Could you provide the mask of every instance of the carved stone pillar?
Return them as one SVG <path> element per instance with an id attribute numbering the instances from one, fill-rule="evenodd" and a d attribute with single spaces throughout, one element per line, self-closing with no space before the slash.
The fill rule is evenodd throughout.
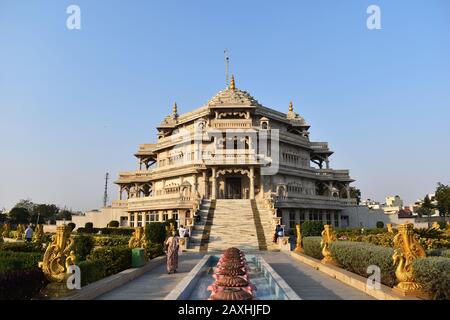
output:
<path id="1" fill-rule="evenodd" d="M 208 182 L 207 173 L 205 170 L 203 173 L 203 178 L 204 188 L 203 192 L 204 190 L 204 197 L 207 198 L 208 198 Z"/>
<path id="2" fill-rule="evenodd" d="M 250 181 L 250 198 L 252 201 L 255 197 L 254 182 L 254 168 L 252 167 L 250 167 L 250 171 L 249 175 Z"/>
<path id="3" fill-rule="evenodd" d="M 122 186 L 119 186 L 119 190 L 118 199 L 121 200 L 122 200 L 122 196 L 123 190 Z"/>
<path id="4" fill-rule="evenodd" d="M 217 197 L 217 181 L 216 172 L 216 168 L 213 167 L 212 170 L 212 195 L 211 197 L 214 201 Z"/>

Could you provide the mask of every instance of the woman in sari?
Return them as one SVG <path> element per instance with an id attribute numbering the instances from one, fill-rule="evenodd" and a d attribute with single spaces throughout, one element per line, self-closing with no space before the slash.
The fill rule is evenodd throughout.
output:
<path id="1" fill-rule="evenodd" d="M 178 259 L 179 241 L 179 237 L 177 236 L 175 231 L 173 231 L 171 236 L 167 239 L 165 243 L 166 247 L 167 261 L 167 270 L 168 274 L 175 273 L 176 273 L 176 269 L 178 268 Z"/>

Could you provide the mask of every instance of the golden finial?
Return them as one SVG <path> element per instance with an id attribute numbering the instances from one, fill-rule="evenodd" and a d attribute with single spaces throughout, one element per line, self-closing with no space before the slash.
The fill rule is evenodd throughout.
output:
<path id="1" fill-rule="evenodd" d="M 235 84 L 234 75 L 232 75 L 231 78 L 230 84 L 230 88 L 231 90 L 235 90 Z"/>
<path id="2" fill-rule="evenodd" d="M 177 116 L 178 115 L 177 110 L 177 103 L 175 102 L 173 106 L 173 111 L 172 112 L 174 116 Z"/>
<path id="3" fill-rule="evenodd" d="M 292 101 L 290 101 L 289 106 L 289 112 L 293 112 L 293 105 Z"/>

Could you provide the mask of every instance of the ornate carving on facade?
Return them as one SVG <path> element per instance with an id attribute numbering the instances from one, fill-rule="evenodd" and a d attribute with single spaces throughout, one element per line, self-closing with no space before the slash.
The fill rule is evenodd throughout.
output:
<path id="1" fill-rule="evenodd" d="M 219 177 L 220 175 L 224 175 L 228 173 L 237 174 L 248 175 L 246 176 L 250 177 L 250 170 L 245 169 L 229 168 L 231 169 L 227 169 L 217 170 L 216 177 Z"/>
<path id="2" fill-rule="evenodd" d="M 52 241 L 47 248 L 44 254 L 43 262 L 40 262 L 39 265 L 42 269 L 45 275 L 49 281 L 60 282 L 64 281 L 66 277 L 68 267 L 75 264 L 76 260 L 75 254 L 73 250 L 74 239 L 71 236 L 71 228 L 65 225 L 57 226 L 57 233 L 52 237 Z"/>
<path id="3" fill-rule="evenodd" d="M 144 229 L 143 227 L 135 227 L 135 230 L 132 235 L 129 241 L 128 247 L 132 249 L 137 248 L 142 248 L 146 249 L 147 247 L 147 242 L 145 234 Z"/>
<path id="4" fill-rule="evenodd" d="M 328 225 L 324 225 L 324 229 L 321 234 L 322 236 L 321 246 L 322 250 L 322 255 L 325 257 L 320 261 L 323 263 L 331 263 L 331 264 L 335 263 L 331 255 L 330 248 L 331 243 L 335 242 L 337 239 L 335 232 L 333 230 L 332 226 L 327 224 Z"/>
<path id="5" fill-rule="evenodd" d="M 302 247 L 302 236 L 303 238 L 301 231 L 301 226 L 302 225 L 298 224 L 296 226 L 296 234 L 297 238 L 296 241 L 296 245 L 295 252 L 301 253 L 305 252 L 304 251 Z"/>
<path id="6" fill-rule="evenodd" d="M 38 224 L 35 229 L 34 232 L 33 237 L 33 241 L 39 243 L 42 241 L 42 238 L 44 234 L 43 226 L 42 224 Z"/>
<path id="7" fill-rule="evenodd" d="M 418 240 L 418 236 L 414 234 L 413 225 L 412 223 L 398 225 L 398 232 L 393 239 L 394 247 L 393 262 L 397 267 L 395 273 L 398 283 L 394 288 L 405 294 L 417 294 L 422 292 L 422 286 L 416 282 L 413 276 L 413 269 L 412 265 L 415 260 L 426 256 L 425 250 L 420 244 Z"/>

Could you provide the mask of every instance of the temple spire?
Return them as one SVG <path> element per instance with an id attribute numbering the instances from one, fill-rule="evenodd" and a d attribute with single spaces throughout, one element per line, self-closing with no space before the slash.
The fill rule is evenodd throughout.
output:
<path id="1" fill-rule="evenodd" d="M 289 112 L 293 112 L 293 105 L 292 101 L 290 101 L 289 106 Z"/>
<path id="2" fill-rule="evenodd" d="M 235 82 L 234 75 L 232 75 L 231 78 L 230 84 L 230 88 L 231 90 L 235 90 Z"/>
<path id="3" fill-rule="evenodd" d="M 173 117 L 177 117 L 178 115 L 177 107 L 177 103 L 175 102 L 174 101 L 172 113 Z"/>

